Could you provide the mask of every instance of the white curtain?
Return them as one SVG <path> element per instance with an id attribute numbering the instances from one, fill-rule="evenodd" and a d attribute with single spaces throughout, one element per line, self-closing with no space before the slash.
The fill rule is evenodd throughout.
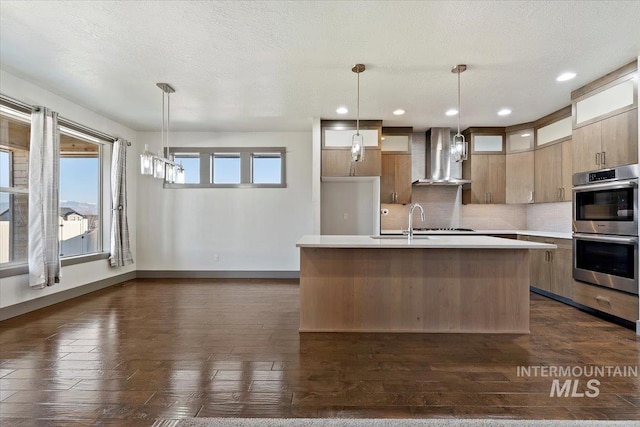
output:
<path id="1" fill-rule="evenodd" d="M 59 212 L 59 164 L 60 146 L 58 126 L 58 114 L 44 107 L 38 107 L 32 112 L 29 163 L 29 216 L 28 249 L 29 284 L 32 288 L 39 289 L 59 283 L 60 275 Z"/>
<path id="2" fill-rule="evenodd" d="M 129 234 L 127 217 L 126 172 L 126 159 L 127 143 L 122 139 L 117 139 L 113 144 L 113 149 L 111 167 L 111 184 L 112 206 L 111 237 L 110 264 L 114 267 L 118 267 L 128 265 L 133 263 L 133 259 L 130 248 Z"/>

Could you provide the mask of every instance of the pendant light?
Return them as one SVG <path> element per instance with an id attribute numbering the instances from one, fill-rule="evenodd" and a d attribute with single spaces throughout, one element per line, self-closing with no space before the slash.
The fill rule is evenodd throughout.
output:
<path id="1" fill-rule="evenodd" d="M 175 163 L 173 155 L 169 154 L 170 109 L 170 94 L 175 92 L 175 89 L 167 83 L 159 83 L 155 84 L 162 90 L 162 116 L 161 139 L 161 151 L 160 149 L 157 156 L 148 151 L 148 147 L 145 143 L 145 150 L 140 156 L 141 175 L 151 175 L 155 178 L 162 179 L 168 183 L 184 183 L 184 169 L 181 164 Z M 167 119 L 165 123 L 165 96 L 166 98 L 166 115 Z M 167 158 L 163 155 L 162 151 L 166 147 L 166 152 Z"/>
<path id="2" fill-rule="evenodd" d="M 359 92 L 360 86 L 359 81 L 360 77 L 360 73 L 364 72 L 366 68 L 364 64 L 357 64 L 352 68 L 352 72 L 357 73 L 357 93 L 356 116 L 356 134 L 353 135 L 352 139 L 351 152 L 351 156 L 352 162 L 360 162 L 364 161 L 364 143 L 363 136 L 359 132 Z"/>
<path id="3" fill-rule="evenodd" d="M 457 133 L 454 135 L 451 146 L 451 155 L 456 162 L 461 162 L 468 159 L 467 158 L 468 145 L 463 134 L 461 134 L 460 127 L 461 98 L 460 91 L 460 74 L 468 69 L 466 64 L 458 64 L 451 69 L 451 73 L 457 74 L 458 103 L 457 124 Z"/>

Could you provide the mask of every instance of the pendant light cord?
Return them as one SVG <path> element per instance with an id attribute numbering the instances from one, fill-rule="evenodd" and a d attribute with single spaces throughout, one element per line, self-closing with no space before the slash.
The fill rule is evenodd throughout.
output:
<path id="1" fill-rule="evenodd" d="M 458 129 L 457 135 L 460 135 L 460 108 L 461 104 L 460 85 L 460 70 L 459 68 L 457 73 L 458 81 L 458 108 L 457 121 Z"/>
<path id="2" fill-rule="evenodd" d="M 357 72 L 357 130 L 356 135 L 359 135 L 359 87 L 360 89 L 359 80 L 360 72 Z"/>

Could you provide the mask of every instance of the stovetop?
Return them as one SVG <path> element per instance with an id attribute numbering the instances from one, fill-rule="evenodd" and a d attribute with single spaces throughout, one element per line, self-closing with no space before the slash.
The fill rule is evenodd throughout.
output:
<path id="1" fill-rule="evenodd" d="M 448 231 L 467 232 L 475 232 L 474 230 L 465 228 L 414 228 L 414 231 Z"/>

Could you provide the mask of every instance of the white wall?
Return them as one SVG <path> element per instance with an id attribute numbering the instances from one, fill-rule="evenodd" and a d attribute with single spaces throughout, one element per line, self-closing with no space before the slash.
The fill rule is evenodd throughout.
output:
<path id="1" fill-rule="evenodd" d="M 299 271 L 299 253 L 294 244 L 303 234 L 313 234 L 312 185 L 312 132 L 263 132 L 245 133 L 223 132 L 171 132 L 171 145 L 185 147 L 286 146 L 287 188 L 218 188 L 164 189 L 161 181 L 148 176 L 138 176 L 138 270 L 267 271 Z M 160 135 L 156 132 L 139 132 L 138 137 L 138 148 L 148 144 L 151 151 L 156 152 L 160 147 Z"/>
<path id="2" fill-rule="evenodd" d="M 137 172 L 135 141 L 135 132 L 88 109 L 4 71 L 0 70 L 0 92 L 8 96 L 32 105 L 42 105 L 50 108 L 66 118 L 105 133 L 132 141 L 134 146 L 129 148 L 127 171 L 129 176 L 128 185 L 128 210 L 132 249 L 135 260 L 136 257 L 136 180 L 132 178 Z M 33 290 L 29 288 L 27 275 L 22 275 L 4 278 L 0 287 L 0 308 L 9 306 L 82 286 L 86 284 L 133 271 L 137 268 L 135 264 L 124 268 L 110 268 L 107 259 L 62 268 L 61 283 L 41 290 Z M 110 215 L 110 189 L 106 186 L 103 190 L 103 201 L 105 215 Z M 87 99 L 85 104 L 90 105 L 92 100 Z M 108 168 L 104 173 L 109 173 Z"/>

